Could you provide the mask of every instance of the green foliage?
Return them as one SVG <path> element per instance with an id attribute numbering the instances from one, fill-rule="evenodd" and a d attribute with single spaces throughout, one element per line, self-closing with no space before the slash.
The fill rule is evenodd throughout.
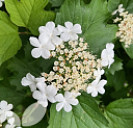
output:
<path id="1" fill-rule="evenodd" d="M 20 49 L 21 45 L 21 41 L 19 37 L 18 31 L 18 27 L 17 27 L 11 23 L 9 19 L 7 14 L 4 12 L 0 11 L 0 65 L 5 61 L 7 60 L 16 54 L 19 49 Z"/>
<path id="2" fill-rule="evenodd" d="M 92 0 L 90 4 L 85 4 L 83 0 L 65 0 L 65 1 L 61 7 L 60 11 L 61 12 L 57 13 L 56 20 L 56 24 L 64 24 L 64 22 L 69 21 L 70 21 L 75 24 L 75 23 L 79 23 L 82 27 L 83 34 L 81 35 L 84 37 L 85 41 L 87 41 L 90 47 L 90 50 L 94 52 L 95 53 L 100 54 L 103 49 L 105 48 L 105 44 L 112 41 L 115 37 L 115 32 L 117 31 L 117 27 L 114 25 L 110 25 L 106 23 L 110 15 L 108 12 L 107 6 L 107 2 L 103 0 Z"/>
<path id="3" fill-rule="evenodd" d="M 113 76 L 115 72 L 123 69 L 123 67 L 122 60 L 118 58 L 115 58 L 115 62 L 113 63 L 109 69 L 109 71 Z"/>
<path id="4" fill-rule="evenodd" d="M 100 111 L 97 104 L 96 103 L 93 98 L 92 98 L 86 94 L 81 94 L 83 95 L 78 98 L 79 100 L 79 105 L 75 106 L 74 108 L 74 105 L 72 111 L 68 113 L 63 110 L 62 110 L 59 112 L 57 112 L 55 108 L 55 104 L 52 105 L 50 112 L 50 116 L 49 127 L 47 128 L 71 128 L 69 127 L 76 128 L 106 128 L 108 127 L 108 123 L 107 121 Z"/>
<path id="5" fill-rule="evenodd" d="M 15 0 L 5 0 L 5 2 L 6 8 L 9 14 L 10 14 L 11 20 L 12 22 L 18 26 L 25 27 L 29 29 L 32 33 L 33 34 L 37 35 L 38 33 L 38 27 L 44 25 L 45 25 L 45 23 L 49 21 L 54 20 L 55 15 L 54 12 L 50 11 L 44 11 L 44 7 L 47 5 L 48 1 L 49 0 L 19 0 L 21 1 Z"/>
<path id="6" fill-rule="evenodd" d="M 109 128 L 132 128 L 133 126 L 133 99 L 122 99 L 115 101 L 109 104 L 106 109 L 105 114 L 105 115 L 107 118 L 109 122 Z"/>

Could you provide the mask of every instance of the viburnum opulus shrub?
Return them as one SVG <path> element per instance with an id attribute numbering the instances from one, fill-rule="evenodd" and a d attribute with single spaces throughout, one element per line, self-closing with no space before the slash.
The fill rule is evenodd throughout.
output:
<path id="1" fill-rule="evenodd" d="M 48 0 L 0 0 L 0 83 L 0 127 L 5 128 L 87 128 L 133 128 L 133 0 Z"/>

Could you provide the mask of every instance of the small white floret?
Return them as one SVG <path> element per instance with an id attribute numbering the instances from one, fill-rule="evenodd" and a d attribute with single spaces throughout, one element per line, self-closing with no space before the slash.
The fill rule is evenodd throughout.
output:
<path id="1" fill-rule="evenodd" d="M 73 94 L 74 93 L 66 92 L 65 92 L 64 96 L 61 94 L 57 94 L 55 97 L 56 101 L 58 102 L 60 102 L 56 104 L 56 110 L 59 111 L 60 111 L 63 107 L 66 112 L 70 112 L 72 109 L 72 105 L 77 105 L 79 103 L 77 99 L 76 100 Z"/>

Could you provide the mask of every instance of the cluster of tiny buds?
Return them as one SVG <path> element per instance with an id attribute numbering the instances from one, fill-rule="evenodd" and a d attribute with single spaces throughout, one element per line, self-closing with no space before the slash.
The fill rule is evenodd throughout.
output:
<path id="1" fill-rule="evenodd" d="M 129 14 L 128 11 L 124 11 L 124 8 L 123 11 L 119 12 L 119 16 L 121 17 L 117 17 L 114 19 L 114 23 L 120 23 L 118 25 L 119 29 L 117 33 L 116 34 L 117 37 L 120 38 L 120 42 L 124 42 L 125 43 L 125 47 L 128 48 L 132 43 L 133 45 L 133 40 L 132 42 L 133 38 L 133 14 Z"/>
<path id="2" fill-rule="evenodd" d="M 67 44 L 63 44 L 57 47 L 56 50 L 51 53 L 54 58 L 55 56 L 56 60 L 54 63 L 53 70 L 48 74 L 45 73 L 43 74 L 46 80 L 46 82 L 53 84 L 58 89 L 62 89 L 65 91 L 69 91 L 77 93 L 78 92 L 81 90 L 87 91 L 86 90 L 86 89 L 89 83 L 96 78 L 94 75 L 94 71 L 101 67 L 101 61 L 100 59 L 96 59 L 96 56 L 92 55 L 88 50 L 88 45 L 87 43 L 83 43 L 83 39 L 82 38 L 78 40 L 80 41 L 69 41 Z"/>

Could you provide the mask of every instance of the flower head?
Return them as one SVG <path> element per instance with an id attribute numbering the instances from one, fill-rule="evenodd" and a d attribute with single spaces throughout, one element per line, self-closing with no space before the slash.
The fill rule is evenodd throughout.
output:
<path id="1" fill-rule="evenodd" d="M 72 106 L 70 105 L 77 105 L 79 103 L 77 99 L 76 100 L 74 96 L 73 98 L 73 94 L 67 91 L 68 92 L 65 92 L 64 96 L 61 94 L 57 94 L 55 97 L 56 101 L 60 103 L 57 103 L 56 106 L 56 110 L 59 111 L 60 111 L 63 107 L 66 112 L 70 112 L 72 110 Z"/>
<path id="2" fill-rule="evenodd" d="M 53 22 L 49 22 L 45 25 L 47 26 L 43 26 L 39 27 L 39 31 L 41 34 L 41 35 L 44 39 L 47 38 L 48 39 L 48 43 L 53 44 L 57 46 L 61 44 L 62 42 L 62 38 L 61 40 L 58 36 L 60 35 L 60 33 L 56 27 L 55 29 L 55 23 Z"/>
<path id="3" fill-rule="evenodd" d="M 102 66 L 106 67 L 107 65 L 108 67 L 109 68 L 114 61 L 114 49 L 113 51 L 114 47 L 114 44 L 110 43 L 109 43 L 107 44 L 106 45 L 106 49 L 103 50 L 101 55 L 102 63 L 101 61 Z"/>
<path id="4" fill-rule="evenodd" d="M 29 73 L 25 76 L 27 77 L 23 77 L 21 82 L 23 86 L 29 86 L 32 92 L 35 91 L 38 83 L 44 83 L 45 80 L 44 77 L 36 78 L 32 75 Z"/>
<path id="5" fill-rule="evenodd" d="M 87 88 L 87 92 L 89 95 L 90 93 L 92 97 L 95 97 L 99 94 L 97 93 L 104 94 L 105 93 L 104 86 L 107 82 L 106 80 L 101 80 L 97 79 L 93 81 Z"/>
<path id="6" fill-rule="evenodd" d="M 83 43 L 81 39 L 78 43 L 78 41 L 69 41 L 66 48 L 65 44 L 63 45 L 58 46 L 55 51 L 56 55 L 56 60 L 54 63 L 53 71 L 52 71 L 48 74 L 45 73 L 43 74 L 45 78 L 47 83 L 51 83 L 53 85 L 58 89 L 62 89 L 65 91 L 79 93 L 80 90 L 82 90 L 86 91 L 87 86 L 90 80 L 95 79 L 94 72 L 95 71 L 99 68 L 101 68 L 101 61 L 99 60 L 86 49 L 88 49 L 87 44 L 88 43 Z"/>
<path id="7" fill-rule="evenodd" d="M 13 106 L 12 104 L 9 104 L 5 101 L 1 101 L 0 104 L 0 123 L 1 123 L 5 122 L 7 118 L 13 116 L 13 112 L 10 110 L 14 107 Z"/>
<path id="8" fill-rule="evenodd" d="M 48 59 L 50 56 L 50 50 L 54 50 L 55 48 L 55 47 L 52 43 L 48 42 L 49 38 L 47 37 L 44 38 L 43 35 L 40 35 L 39 38 L 40 39 L 38 39 L 34 37 L 30 37 L 30 44 L 35 47 L 37 48 L 34 48 L 31 52 L 31 53 L 34 58 L 38 58 L 42 56 L 43 58 Z"/>
<path id="9" fill-rule="evenodd" d="M 116 37 L 118 37 L 118 38 L 121 40 L 119 41 L 124 43 L 126 48 L 128 48 L 132 43 L 133 45 L 133 14 L 129 14 L 128 11 L 123 11 L 125 12 L 121 11 L 118 18 L 117 16 L 115 20 L 114 18 L 114 22 L 117 23 L 118 23 L 118 27 L 119 27 L 117 34 L 116 32 Z"/>
<path id="10" fill-rule="evenodd" d="M 78 24 L 73 25 L 73 23 L 69 22 L 65 22 L 65 27 L 60 25 L 58 25 L 58 29 L 61 33 L 61 39 L 66 42 L 71 40 L 72 41 L 79 39 L 78 38 L 78 34 L 81 34 L 82 33 L 81 26 L 82 25 Z"/>

